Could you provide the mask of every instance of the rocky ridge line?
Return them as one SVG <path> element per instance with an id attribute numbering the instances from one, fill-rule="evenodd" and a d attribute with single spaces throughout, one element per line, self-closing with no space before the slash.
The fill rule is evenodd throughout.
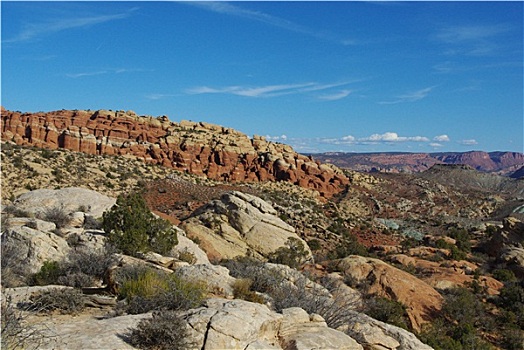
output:
<path id="1" fill-rule="evenodd" d="M 400 173 L 414 173 L 423 172 L 438 164 L 461 165 L 467 165 L 479 171 L 508 176 L 515 172 L 524 165 L 524 154 L 516 152 L 494 152 L 472 151 L 468 152 L 428 153 L 356 153 L 329 152 L 311 155 L 323 162 L 333 164 L 341 168 L 345 168 L 358 171 L 369 172 Z"/>
<path id="2" fill-rule="evenodd" d="M 339 192 L 349 181 L 338 168 L 315 161 L 310 157 L 298 154 L 290 146 L 266 141 L 264 137 L 255 135 L 251 140 L 247 135 L 233 129 L 202 122 L 182 121 L 178 123 L 169 121 L 165 115 L 157 118 L 149 116 L 139 116 L 134 112 L 100 110 L 96 111 L 74 110 L 63 110 L 50 112 L 26 113 L 5 110 L 2 106 L 1 114 L 2 118 L 1 135 L 3 141 L 9 141 L 21 145 L 33 146 L 52 149 L 62 148 L 94 155 L 122 155 L 133 156 L 152 164 L 161 164 L 168 167 L 217 180 L 237 182 L 287 181 L 304 188 L 317 190 L 322 196 L 328 197 Z"/>

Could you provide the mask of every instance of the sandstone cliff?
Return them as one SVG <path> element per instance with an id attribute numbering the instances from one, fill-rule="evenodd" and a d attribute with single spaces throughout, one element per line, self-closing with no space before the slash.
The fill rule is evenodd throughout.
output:
<path id="1" fill-rule="evenodd" d="M 50 112 L 26 113 L 9 111 L 2 108 L 1 114 L 2 118 L 1 135 L 3 141 L 10 141 L 20 145 L 26 145 L 53 149 L 62 148 L 97 155 L 129 155 L 142 159 L 147 163 L 160 164 L 168 167 L 217 180 L 236 182 L 287 181 L 305 188 L 314 189 L 324 196 L 328 197 L 341 190 L 349 181 L 341 171 L 331 166 L 321 164 L 308 157 L 296 153 L 290 146 L 266 141 L 264 137 L 255 136 L 251 139 L 246 135 L 233 129 L 202 122 L 182 121 L 178 123 L 170 122 L 166 116 L 156 118 L 148 116 L 139 116 L 134 112 L 100 110 L 96 111 L 72 110 L 63 110 Z"/>

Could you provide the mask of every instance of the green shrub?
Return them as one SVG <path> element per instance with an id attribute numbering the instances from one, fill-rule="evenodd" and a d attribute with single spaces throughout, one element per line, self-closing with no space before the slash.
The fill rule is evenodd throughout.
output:
<path id="1" fill-rule="evenodd" d="M 314 251 L 321 249 L 321 245 L 319 240 L 317 239 L 312 239 L 307 242 L 307 243 L 311 250 Z"/>
<path id="2" fill-rule="evenodd" d="M 366 308 L 365 313 L 370 316 L 380 321 L 391 324 L 408 330 L 408 317 L 405 306 L 399 302 L 382 297 L 372 297 L 366 304 Z"/>
<path id="3" fill-rule="evenodd" d="M 233 293 L 235 298 L 242 299 L 248 301 L 262 304 L 264 302 L 264 298 L 251 289 L 253 284 L 253 280 L 246 278 L 238 279 L 234 282 L 233 287 Z"/>
<path id="4" fill-rule="evenodd" d="M 119 293 L 120 298 L 126 298 L 127 302 L 126 311 L 131 314 L 145 313 L 151 310 L 185 310 L 200 306 L 207 293 L 207 288 L 203 283 L 190 281 L 175 274 L 168 274 L 164 272 L 150 269 L 141 269 L 135 277 L 128 278 L 123 281 Z"/>
<path id="5" fill-rule="evenodd" d="M 430 325 L 426 325 L 422 331 L 422 332 L 418 334 L 419 339 L 424 343 L 432 347 L 436 350 L 463 350 L 462 344 L 458 341 L 447 335 L 445 330 L 450 327 L 446 323 L 440 319 Z"/>
<path id="6" fill-rule="evenodd" d="M 520 281 L 520 282 L 514 281 L 516 282 L 506 282 L 503 288 L 501 289 L 497 305 L 505 310 L 509 314 L 513 313 L 514 317 L 514 322 L 522 329 L 524 329 L 524 282 Z"/>
<path id="7" fill-rule="evenodd" d="M 419 246 L 421 243 L 420 241 L 415 238 L 411 236 L 405 236 L 401 243 L 401 248 L 403 253 L 404 253 L 410 250 L 409 249 Z"/>
<path id="8" fill-rule="evenodd" d="M 337 244 L 334 250 L 328 253 L 328 259 L 331 260 L 344 258 L 350 255 L 370 256 L 367 248 L 359 242 L 356 236 L 352 234 L 347 234 L 343 237 L 341 242 Z"/>
<path id="9" fill-rule="evenodd" d="M 99 220 L 90 215 L 85 215 L 84 220 L 83 228 L 87 230 L 94 229 L 92 230 L 97 230 L 102 228 L 102 224 L 101 220 Z"/>
<path id="10" fill-rule="evenodd" d="M 471 291 L 466 288 L 460 287 L 448 289 L 446 294 L 444 296 L 445 301 L 442 307 L 442 314 L 446 319 L 455 321 L 461 324 L 474 324 L 483 319 L 484 317 L 484 306 Z"/>
<path id="11" fill-rule="evenodd" d="M 442 238 L 439 238 L 439 239 L 435 241 L 435 247 L 441 249 L 449 249 L 451 245 Z"/>
<path id="12" fill-rule="evenodd" d="M 39 272 L 35 273 L 30 280 L 30 284 L 35 285 L 43 285 L 56 284 L 58 283 L 58 279 L 63 273 L 60 267 L 59 262 L 55 261 L 45 261 L 42 266 Z"/>
<path id="13" fill-rule="evenodd" d="M 41 155 L 44 159 L 48 159 L 55 158 L 59 155 L 57 154 L 48 149 L 41 149 Z"/>
<path id="14" fill-rule="evenodd" d="M 512 282 L 517 280 L 515 275 L 511 270 L 505 269 L 495 269 L 493 272 L 493 277 L 498 280 L 502 282 Z"/>
<path id="15" fill-rule="evenodd" d="M 466 229 L 453 227 L 448 229 L 447 235 L 450 237 L 455 239 L 457 248 L 464 252 L 470 252 L 471 250 L 471 235 Z"/>
<path id="16" fill-rule="evenodd" d="M 437 350 L 485 350 L 492 349 L 492 346 L 482 339 L 483 332 L 492 332 L 494 327 L 492 320 L 486 312 L 484 304 L 468 289 L 460 287 L 447 290 L 444 296 L 444 301 L 440 316 L 434 321 L 433 325 L 425 328 L 423 332 L 419 335 L 421 340 Z"/>
<path id="17" fill-rule="evenodd" d="M 130 299 L 136 296 L 147 298 L 151 298 L 160 293 L 165 292 L 168 288 L 167 274 L 150 269 L 146 269 L 134 279 L 128 279 L 123 282 L 119 290 L 119 297 Z"/>
<path id="18" fill-rule="evenodd" d="M 467 255 L 465 251 L 460 250 L 457 246 L 451 245 L 450 248 L 450 254 L 448 257 L 453 260 L 457 260 L 458 261 L 466 259 Z"/>
<path id="19" fill-rule="evenodd" d="M 144 200 L 140 194 L 136 193 L 126 195 L 122 195 L 118 197 L 116 205 L 103 214 L 103 228 L 108 236 L 108 241 L 125 254 L 136 256 L 139 252 L 143 253 L 152 250 L 162 254 L 168 253 L 174 245 L 178 244 L 176 232 L 167 220 L 159 219 L 155 218 L 148 208 Z"/>
<path id="20" fill-rule="evenodd" d="M 286 247 L 280 247 L 273 253 L 269 257 L 269 261 L 273 263 L 282 264 L 289 266 L 293 268 L 297 268 L 307 257 L 308 253 L 305 249 L 304 244 L 298 239 L 293 237 L 289 237 L 286 243 Z"/>
<path id="21" fill-rule="evenodd" d="M 179 252 L 178 259 L 181 261 L 186 262 L 191 265 L 195 263 L 197 259 L 196 258 L 195 254 L 194 254 L 190 252 L 186 250 Z"/>
<path id="22" fill-rule="evenodd" d="M 521 329 L 517 329 L 513 328 L 514 329 L 509 329 L 505 330 L 502 334 L 503 339 L 502 340 L 502 344 L 505 350 L 520 350 L 524 349 L 524 333 Z"/>
<path id="23" fill-rule="evenodd" d="M 196 344 L 191 340 L 187 323 L 176 311 L 161 311 L 153 313 L 151 318 L 141 320 L 136 327 L 132 329 L 128 337 L 129 343 L 135 347 L 148 350 L 184 350 L 194 348 Z"/>

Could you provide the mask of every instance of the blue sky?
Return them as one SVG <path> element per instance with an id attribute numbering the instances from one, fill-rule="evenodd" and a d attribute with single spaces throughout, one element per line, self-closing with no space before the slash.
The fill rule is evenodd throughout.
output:
<path id="1" fill-rule="evenodd" d="M 400 151 L 425 152 L 482 150 L 523 151 L 523 2 L 33 2 L 1 1 L 2 104 L 6 109 L 37 112 L 63 109 L 93 109 L 133 110 L 141 115 L 168 115 L 171 121 L 189 120 L 209 122 L 237 129 L 251 136 L 255 134 L 292 145 L 299 152 L 343 151 L 352 152 Z"/>

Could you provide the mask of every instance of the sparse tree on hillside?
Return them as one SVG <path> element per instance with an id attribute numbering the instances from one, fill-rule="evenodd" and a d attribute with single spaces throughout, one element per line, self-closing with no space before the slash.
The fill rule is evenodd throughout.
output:
<path id="1" fill-rule="evenodd" d="M 122 195 L 118 197 L 116 205 L 103 214 L 103 229 L 107 233 L 109 242 L 124 253 L 130 255 L 135 255 L 139 252 L 155 251 L 161 254 L 165 254 L 169 252 L 173 246 L 178 243 L 176 232 L 168 221 L 156 217 L 151 213 L 142 197 L 139 193 L 133 193 L 126 195 Z"/>

